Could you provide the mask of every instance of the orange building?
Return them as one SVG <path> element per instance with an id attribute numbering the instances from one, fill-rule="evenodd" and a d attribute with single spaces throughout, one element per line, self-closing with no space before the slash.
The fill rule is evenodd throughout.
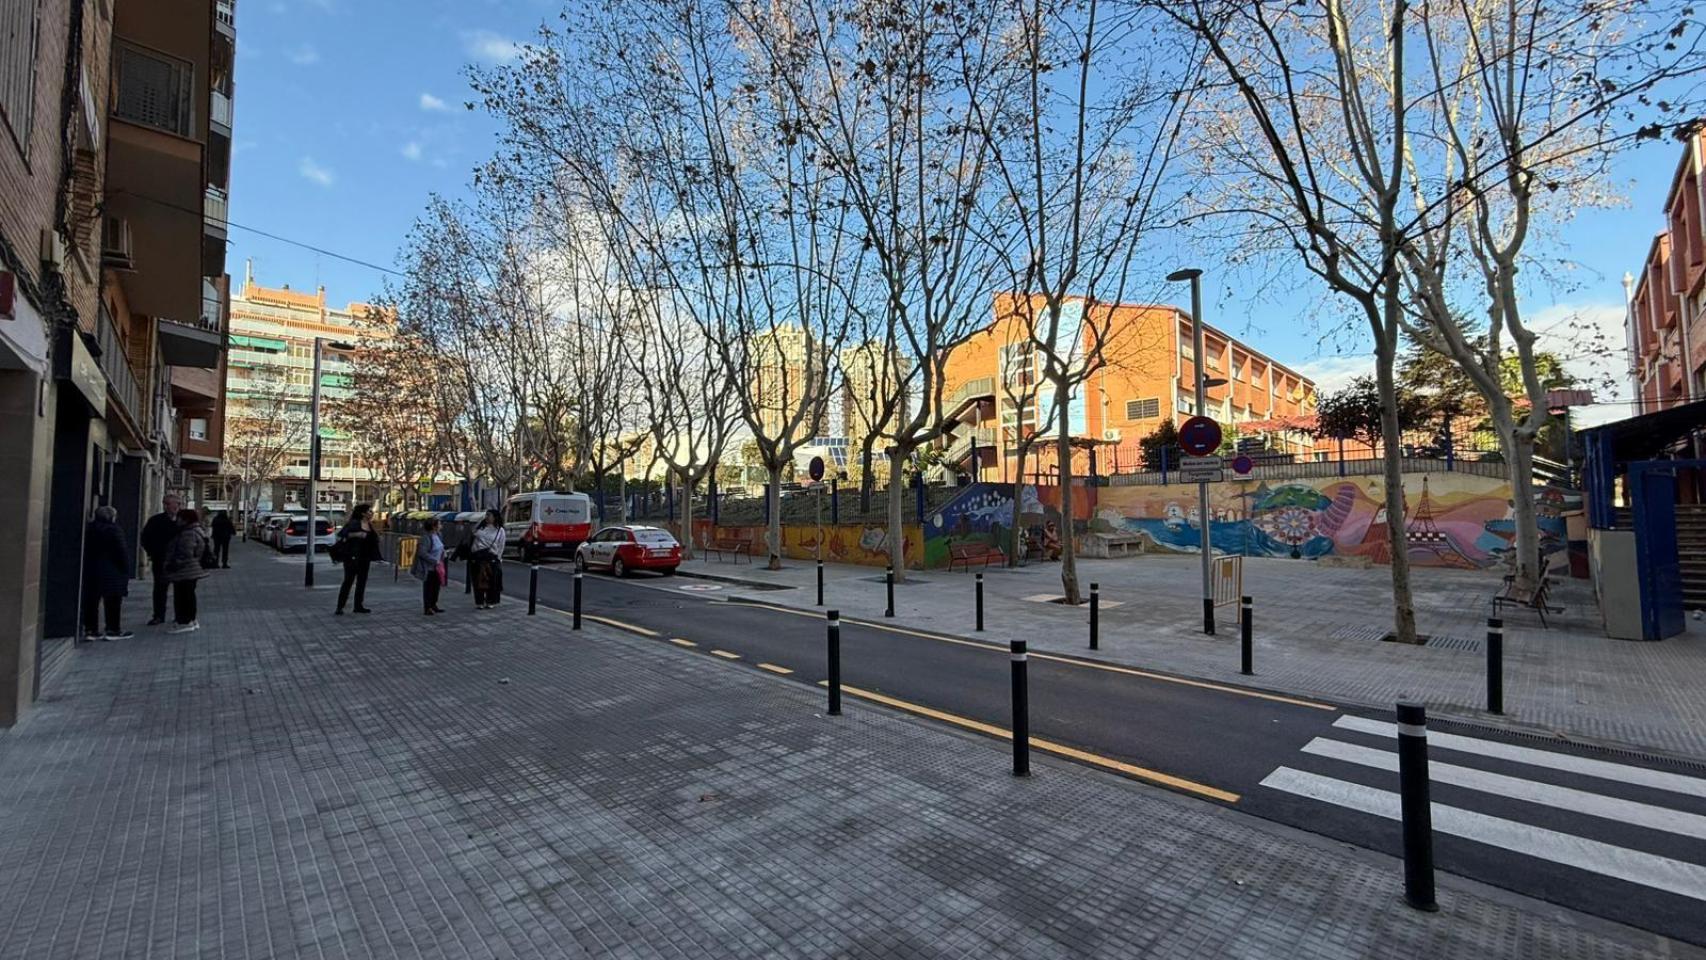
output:
<path id="1" fill-rule="evenodd" d="M 1074 297 L 1065 304 L 1055 342 L 1076 345 L 1055 350 L 1080 366 L 1093 356 L 1092 369 L 1067 404 L 1074 449 L 1074 475 L 1088 475 L 1093 461 L 1098 473 L 1129 472 L 1141 463 L 1140 440 L 1170 418 L 1176 423 L 1194 414 L 1192 319 L 1186 311 L 1163 305 L 1095 304 Z M 1037 422 L 1057 415 L 1051 388 L 1042 375 L 1045 353 L 1036 341 L 1044 334 L 1023 313 L 1023 301 L 1010 293 L 996 296 L 992 324 L 952 351 L 945 367 L 944 415 L 960 423 L 943 446 L 943 471 L 987 481 L 1014 481 L 1019 442 L 1040 432 L 1052 436 L 1055 425 Z M 1225 381 L 1206 390 L 1206 413 L 1235 433 L 1240 424 L 1306 416 L 1314 411 L 1316 394 L 1314 382 L 1223 332 L 1204 325 L 1206 379 Z M 1036 441 L 1026 454 L 1025 476 L 1047 480 L 1057 461 L 1053 441 Z M 1270 449 L 1308 456 L 1313 443 L 1305 434 L 1265 431 Z M 1040 296 L 1031 302 L 1041 310 Z"/>
<path id="2" fill-rule="evenodd" d="M 1706 132 L 1689 137 L 1675 173 L 1664 205 L 1666 228 L 1651 242 L 1641 274 L 1626 281 L 1630 300 L 1626 324 L 1631 371 L 1640 414 L 1695 400 L 1706 394 L 1706 215 L 1703 211 L 1703 185 L 1706 181 Z"/>

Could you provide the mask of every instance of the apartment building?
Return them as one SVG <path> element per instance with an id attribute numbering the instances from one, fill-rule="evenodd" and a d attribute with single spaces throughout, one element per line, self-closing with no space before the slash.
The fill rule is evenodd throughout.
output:
<path id="1" fill-rule="evenodd" d="M 1315 406 L 1315 385 L 1306 377 L 1222 331 L 1204 325 L 1205 377 L 1209 382 L 1202 412 L 1194 407 L 1192 319 L 1187 312 L 1171 306 L 1089 304 L 1077 297 L 1066 302 L 1052 352 L 1081 364 L 1094 357 L 1084 381 L 1066 403 L 1075 475 L 1134 468 L 1141 460 L 1139 441 L 1168 419 L 1178 422 L 1200 412 L 1235 430 L 1242 424 L 1262 425 L 1311 413 Z M 1056 432 L 1058 409 L 1043 373 L 1043 357 L 1020 299 L 1005 293 L 995 298 L 993 323 L 952 352 L 945 370 L 945 416 L 960 422 L 943 448 L 943 470 L 993 482 L 1016 480 L 1018 444 L 1022 438 Z M 1025 476 L 1047 478 L 1057 461 L 1054 443 L 1036 443 L 1026 454 Z M 1266 431 L 1269 449 L 1303 456 L 1311 452 L 1312 440 L 1292 431 Z"/>
<path id="2" fill-rule="evenodd" d="M 221 495 L 241 509 L 267 511 L 306 506 L 314 356 L 317 341 L 321 343 L 321 467 L 317 495 L 320 510 L 336 514 L 354 503 L 376 499 L 376 477 L 360 462 L 359 451 L 328 411 L 351 387 L 351 357 L 334 345 L 381 341 L 395 332 L 367 304 L 352 302 L 336 308 L 330 304 L 323 286 L 310 293 L 256 283 L 251 265 L 246 265 L 242 287 L 230 297 L 230 346 L 225 383 L 227 401 L 225 429 L 227 440 Z"/>
<path id="3" fill-rule="evenodd" d="M 1643 267 L 1631 286 L 1625 328 L 1630 350 L 1630 367 L 1639 414 L 1706 397 L 1706 227 L 1703 223 L 1702 167 L 1706 164 L 1706 133 L 1696 133 L 1687 140 L 1665 202 L 1666 229 L 1657 235 L 1649 247 Z"/>
<path id="4" fill-rule="evenodd" d="M 188 465 L 204 473 L 218 468 L 219 374 L 224 345 L 224 201 L 229 171 L 235 28 L 233 0 L 0 0 L 0 302 L 0 483 L 12 492 L 17 536 L 0 538 L 0 723 L 12 723 L 50 681 L 79 630 L 83 530 L 95 505 L 115 506 L 134 558 L 140 524 L 168 489 L 193 493 Z"/>

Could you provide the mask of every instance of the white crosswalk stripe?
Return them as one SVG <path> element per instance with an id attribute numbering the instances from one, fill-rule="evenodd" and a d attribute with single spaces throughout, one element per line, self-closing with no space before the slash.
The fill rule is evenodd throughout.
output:
<path id="1" fill-rule="evenodd" d="M 1610 838 L 1630 842 L 1631 828 L 1694 841 L 1706 840 L 1706 815 L 1661 805 L 1646 793 L 1641 801 L 1546 781 L 1543 777 L 1564 773 L 1623 784 L 1692 797 L 1706 797 L 1706 779 L 1468 737 L 1435 733 L 1429 735 L 1431 781 L 1472 791 L 1468 800 L 1431 804 L 1434 831 L 1706 902 L 1706 865 L 1649 851 L 1686 852 L 1687 847 L 1636 840 L 1639 850 L 1611 842 L 1596 829 L 1576 827 L 1582 835 L 1527 822 L 1530 816 L 1512 813 L 1511 799 L 1533 807 L 1535 822 L 1548 822 L 1547 808 L 1605 821 Z M 1400 819 L 1399 793 L 1358 781 L 1356 768 L 1398 771 L 1394 724 L 1343 716 L 1334 725 L 1341 729 L 1390 739 L 1380 747 L 1318 736 L 1300 749 L 1314 770 L 1281 765 L 1260 782 L 1262 787 L 1391 820 Z M 1453 751 L 1506 764 L 1503 773 L 1448 761 L 1440 752 Z M 1476 796 L 1499 797 L 1498 815 L 1474 809 Z M 1509 764 L 1532 768 L 1531 776 L 1512 776 Z M 1566 818 L 1565 823 L 1580 825 L 1589 821 Z"/>

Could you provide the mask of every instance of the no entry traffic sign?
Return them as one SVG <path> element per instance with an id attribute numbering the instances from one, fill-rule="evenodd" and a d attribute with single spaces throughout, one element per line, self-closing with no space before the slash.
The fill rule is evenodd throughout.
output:
<path id="1" fill-rule="evenodd" d="M 1212 455 L 1220 447 L 1223 435 L 1220 425 L 1210 418 L 1198 415 L 1189 417 L 1179 429 L 1179 445 L 1187 454 L 1200 457 Z"/>

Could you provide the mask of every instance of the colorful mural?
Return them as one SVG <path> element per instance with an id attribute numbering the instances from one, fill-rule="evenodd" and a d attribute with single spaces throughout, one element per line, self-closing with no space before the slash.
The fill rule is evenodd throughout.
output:
<path id="1" fill-rule="evenodd" d="M 822 533 L 823 559 L 827 562 L 847 563 L 883 567 L 889 563 L 887 528 L 879 525 L 825 524 L 821 528 L 814 525 L 784 525 L 782 529 L 782 553 L 787 558 L 809 560 L 818 557 L 820 529 Z M 763 525 L 715 526 L 707 519 L 694 520 L 694 544 L 701 549 L 714 540 L 741 540 L 750 543 L 750 554 L 762 562 L 766 549 L 766 529 Z M 906 564 L 909 569 L 921 569 L 925 563 L 925 553 L 919 526 L 908 523 L 904 531 Z"/>
<path id="2" fill-rule="evenodd" d="M 1313 559 L 1325 556 L 1362 556 L 1377 564 L 1390 562 L 1382 485 L 1378 477 L 1333 478 L 1290 481 L 1235 481 L 1210 485 L 1210 539 L 1215 549 L 1248 555 Z M 1412 564 L 1483 569 L 1501 562 L 1514 543 L 1509 484 L 1501 479 L 1454 473 L 1405 476 L 1407 527 Z M 1195 486 L 1115 486 L 1101 489 L 1093 528 L 1145 532 L 1162 548 L 1194 553 L 1201 535 Z M 1543 552 L 1565 549 L 1564 518 L 1572 493 L 1549 489 L 1537 495 Z"/>

